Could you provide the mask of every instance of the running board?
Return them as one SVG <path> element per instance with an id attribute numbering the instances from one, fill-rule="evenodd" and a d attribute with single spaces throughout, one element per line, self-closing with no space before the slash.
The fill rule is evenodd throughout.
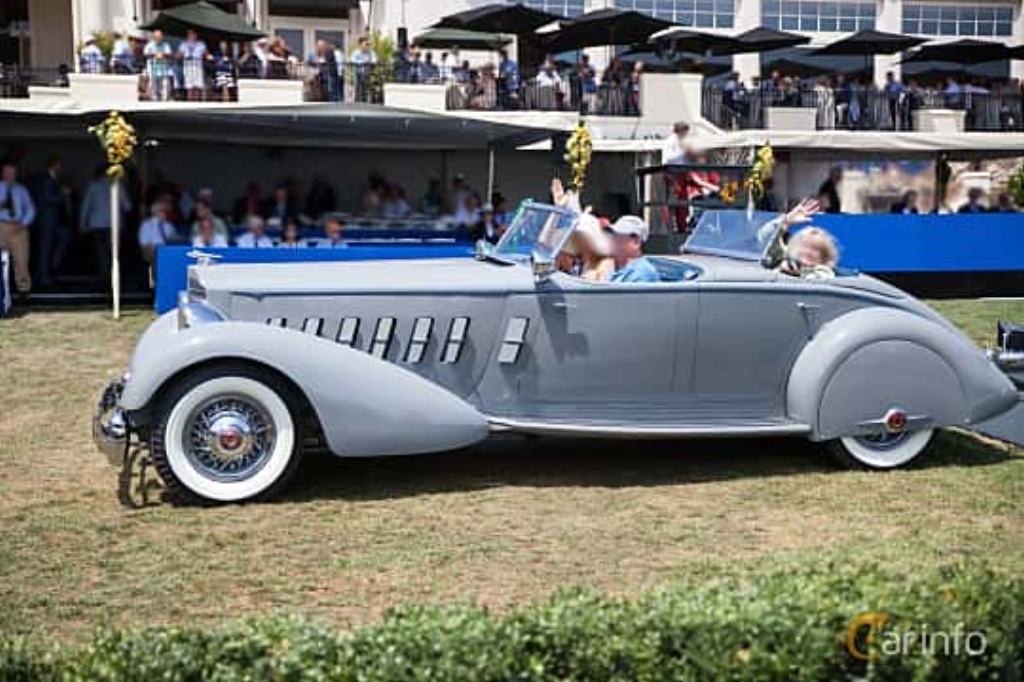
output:
<path id="1" fill-rule="evenodd" d="M 789 436 L 808 435 L 811 430 L 809 425 L 780 419 L 746 423 L 662 424 L 645 423 L 641 424 L 596 421 L 574 422 L 555 420 L 534 420 L 526 418 L 487 417 L 490 427 L 493 432 L 512 432 L 556 436 L 576 436 L 614 438 L 703 438 L 759 436 Z"/>

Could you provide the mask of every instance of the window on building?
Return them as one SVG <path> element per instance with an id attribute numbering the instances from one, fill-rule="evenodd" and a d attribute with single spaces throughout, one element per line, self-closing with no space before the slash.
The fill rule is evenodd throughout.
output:
<path id="1" fill-rule="evenodd" d="M 992 37 L 1012 37 L 1014 7 L 1010 5 L 904 2 L 902 13 L 902 29 L 904 33 L 931 36 Z"/>
<path id="2" fill-rule="evenodd" d="M 550 13 L 567 17 L 574 17 L 583 14 L 585 10 L 585 0 L 507 0 L 508 4 L 515 4 L 520 3 L 528 7 Z"/>
<path id="3" fill-rule="evenodd" d="M 638 11 L 679 25 L 700 28 L 734 28 L 735 0 L 615 0 L 615 5 L 618 9 Z"/>
<path id="4" fill-rule="evenodd" d="M 765 26 L 787 31 L 838 32 L 851 32 L 867 29 L 874 29 L 876 20 L 876 2 L 850 2 L 830 0 L 764 0 L 762 7 L 762 21 Z"/>

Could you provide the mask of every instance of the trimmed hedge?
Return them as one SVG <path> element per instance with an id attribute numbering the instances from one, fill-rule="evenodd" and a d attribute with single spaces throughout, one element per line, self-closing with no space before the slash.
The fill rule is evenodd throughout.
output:
<path id="1" fill-rule="evenodd" d="M 137 631 L 107 630 L 84 645 L 44 649 L 13 636 L 0 640 L 0 680 L 440 680 L 449 681 L 512 680 L 833 680 L 852 679 L 1020 680 L 1024 675 L 1024 582 L 972 564 L 910 579 L 877 569 L 852 570 L 837 566 L 678 585 L 642 595 L 638 600 L 617 599 L 581 590 L 562 593 L 536 605 L 497 615 L 475 607 L 406 607 L 390 612 L 380 624 L 345 634 L 299 618 L 284 616 L 242 620 L 213 630 L 172 627 Z M 890 622 L 876 633 L 874 648 L 858 638 L 858 651 L 879 651 L 885 637 L 907 632 L 975 632 L 984 635 L 984 652 L 969 653 L 948 651 L 949 640 L 928 654 L 914 639 L 904 654 L 883 653 L 869 663 L 853 657 L 847 649 L 847 631 L 853 617 L 866 611 L 888 613 Z"/>

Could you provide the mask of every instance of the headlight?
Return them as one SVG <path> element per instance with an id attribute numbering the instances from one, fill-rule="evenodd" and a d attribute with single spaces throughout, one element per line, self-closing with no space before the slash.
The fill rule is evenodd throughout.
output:
<path id="1" fill-rule="evenodd" d="M 199 325 L 223 321 L 226 319 L 222 313 L 208 304 L 202 301 L 193 300 L 189 292 L 179 292 L 177 316 L 178 328 L 183 329 Z"/>

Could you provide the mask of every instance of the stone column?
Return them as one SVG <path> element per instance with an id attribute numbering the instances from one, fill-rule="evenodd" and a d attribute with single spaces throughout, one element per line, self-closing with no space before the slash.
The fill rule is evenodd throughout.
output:
<path id="1" fill-rule="evenodd" d="M 903 0 L 876 0 L 876 30 L 892 33 L 902 33 L 902 8 Z M 885 73 L 892 70 L 896 77 L 900 78 L 900 69 L 899 62 L 902 55 L 898 53 L 893 55 L 879 55 L 874 58 L 874 81 L 877 86 L 882 87 L 885 81 Z"/>
<path id="2" fill-rule="evenodd" d="M 737 34 L 758 27 L 762 21 L 762 0 L 735 0 L 735 12 L 734 27 L 730 34 Z M 751 54 L 737 55 L 733 57 L 733 67 L 740 75 L 743 81 L 749 85 L 751 78 L 760 75 L 760 54 Z"/>

